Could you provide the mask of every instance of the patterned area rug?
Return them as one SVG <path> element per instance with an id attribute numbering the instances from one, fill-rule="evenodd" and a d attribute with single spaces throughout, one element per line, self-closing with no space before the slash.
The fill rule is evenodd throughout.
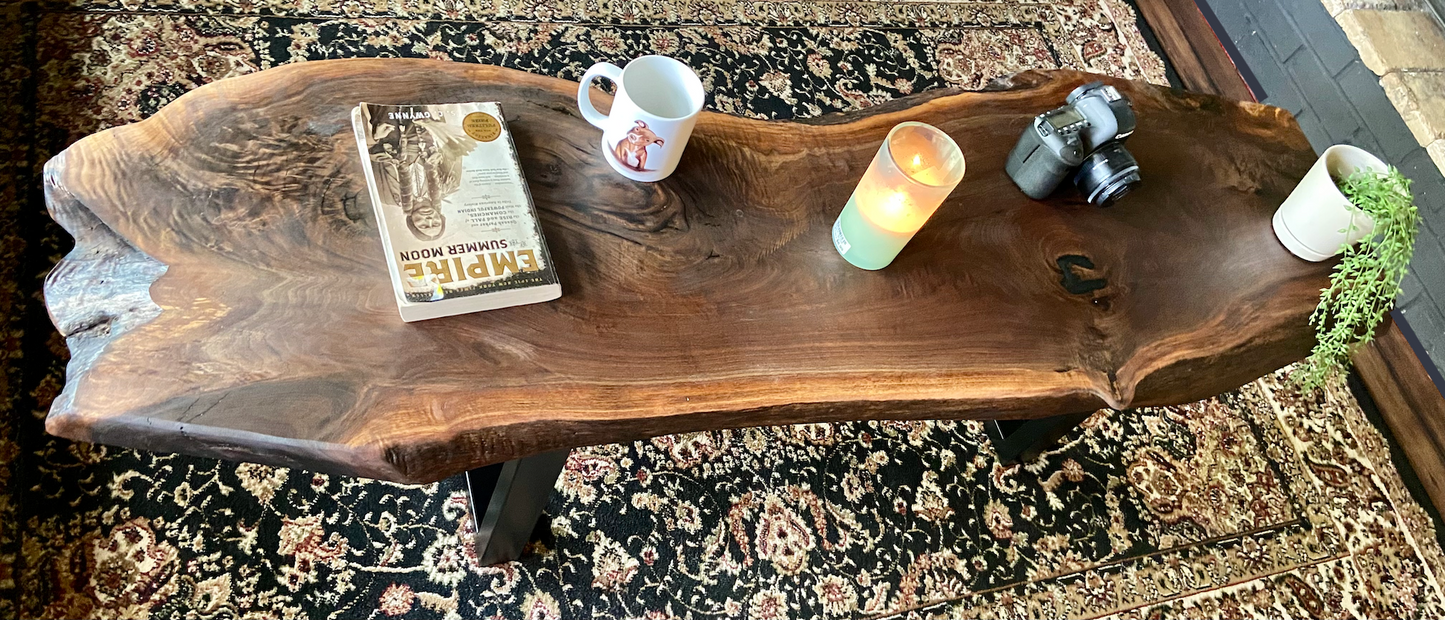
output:
<path id="1" fill-rule="evenodd" d="M 66 348 L 46 319 L 38 287 L 44 273 L 69 247 L 69 237 L 48 221 L 39 194 L 38 166 L 70 142 L 93 131 L 142 119 L 187 90 L 218 79 L 290 62 L 353 56 L 412 56 L 498 64 L 575 80 L 590 63 L 656 52 L 681 57 L 702 72 L 714 110 L 759 117 L 800 117 L 867 106 L 928 88 L 981 86 L 992 77 L 1032 67 L 1067 67 L 1167 83 L 1168 70 L 1139 29 L 1133 7 L 1119 0 L 1002 2 L 627 0 L 80 0 L 0 7 L 0 67 L 7 89 L 0 132 L 0 356 L 0 618 L 586 618 L 1100 617 L 1441 617 L 1444 561 L 1431 518 L 1404 486 L 1384 440 L 1345 388 L 1303 399 L 1280 374 L 1191 406 L 1098 414 L 1033 464 L 1002 468 L 977 422 L 824 424 L 692 434 L 573 451 L 532 552 L 518 563 L 477 566 L 461 481 L 412 486 L 66 442 L 43 434 L 42 416 L 63 382 Z"/>

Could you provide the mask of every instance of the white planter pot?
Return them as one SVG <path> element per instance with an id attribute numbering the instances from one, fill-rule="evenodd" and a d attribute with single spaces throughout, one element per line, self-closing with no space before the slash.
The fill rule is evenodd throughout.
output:
<path id="1" fill-rule="evenodd" d="M 1333 145 L 1324 152 L 1273 216 L 1273 226 L 1276 236 L 1291 253 L 1303 259 L 1316 262 L 1325 260 L 1341 252 L 1346 247 L 1368 236 L 1373 230 L 1374 222 L 1372 217 L 1353 205 L 1338 188 L 1334 178 L 1344 179 L 1361 168 L 1380 173 L 1388 173 L 1388 165 L 1367 151 L 1348 145 Z"/>

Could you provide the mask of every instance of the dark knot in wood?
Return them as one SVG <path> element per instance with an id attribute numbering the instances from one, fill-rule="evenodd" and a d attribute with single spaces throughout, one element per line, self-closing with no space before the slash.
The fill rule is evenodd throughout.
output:
<path id="1" fill-rule="evenodd" d="M 1094 279 L 1083 279 L 1073 271 L 1073 267 L 1079 267 L 1090 270 L 1095 269 L 1095 265 L 1088 257 L 1080 255 L 1065 255 L 1057 258 L 1057 264 L 1062 274 L 1060 282 L 1064 289 L 1073 295 L 1081 295 L 1107 287 L 1107 280 L 1102 278 Z"/>

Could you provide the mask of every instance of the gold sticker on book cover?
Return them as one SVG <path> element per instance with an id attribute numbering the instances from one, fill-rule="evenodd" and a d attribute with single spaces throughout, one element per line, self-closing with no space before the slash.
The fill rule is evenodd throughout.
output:
<path id="1" fill-rule="evenodd" d="M 483 142 L 491 142 L 500 136 L 501 126 L 496 118 L 484 112 L 473 112 L 465 116 L 462 123 L 463 129 L 467 135 L 476 140 Z"/>

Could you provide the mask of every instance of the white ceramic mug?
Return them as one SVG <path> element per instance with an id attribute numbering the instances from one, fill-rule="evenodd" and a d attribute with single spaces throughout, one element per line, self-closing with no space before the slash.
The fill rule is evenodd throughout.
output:
<path id="1" fill-rule="evenodd" d="M 595 64 L 582 77 L 578 92 L 578 105 L 584 119 L 604 131 L 601 146 L 605 158 L 617 172 L 632 180 L 650 182 L 662 180 L 674 171 L 704 103 L 704 92 L 700 79 L 686 64 L 666 56 L 650 55 L 632 60 L 625 69 L 605 62 Z M 615 82 L 617 91 L 609 114 L 603 115 L 592 105 L 589 94 L 591 82 L 600 76 Z"/>
<path id="2" fill-rule="evenodd" d="M 1273 227 L 1277 237 L 1290 252 L 1301 258 L 1316 262 L 1325 260 L 1341 252 L 1343 248 L 1358 241 L 1371 233 L 1374 226 L 1373 218 L 1351 203 L 1339 189 L 1334 179 L 1343 179 L 1362 169 L 1382 174 L 1388 172 L 1388 165 L 1367 151 L 1348 145 L 1335 145 L 1326 149 L 1288 197 L 1277 210 L 1273 218 Z"/>

